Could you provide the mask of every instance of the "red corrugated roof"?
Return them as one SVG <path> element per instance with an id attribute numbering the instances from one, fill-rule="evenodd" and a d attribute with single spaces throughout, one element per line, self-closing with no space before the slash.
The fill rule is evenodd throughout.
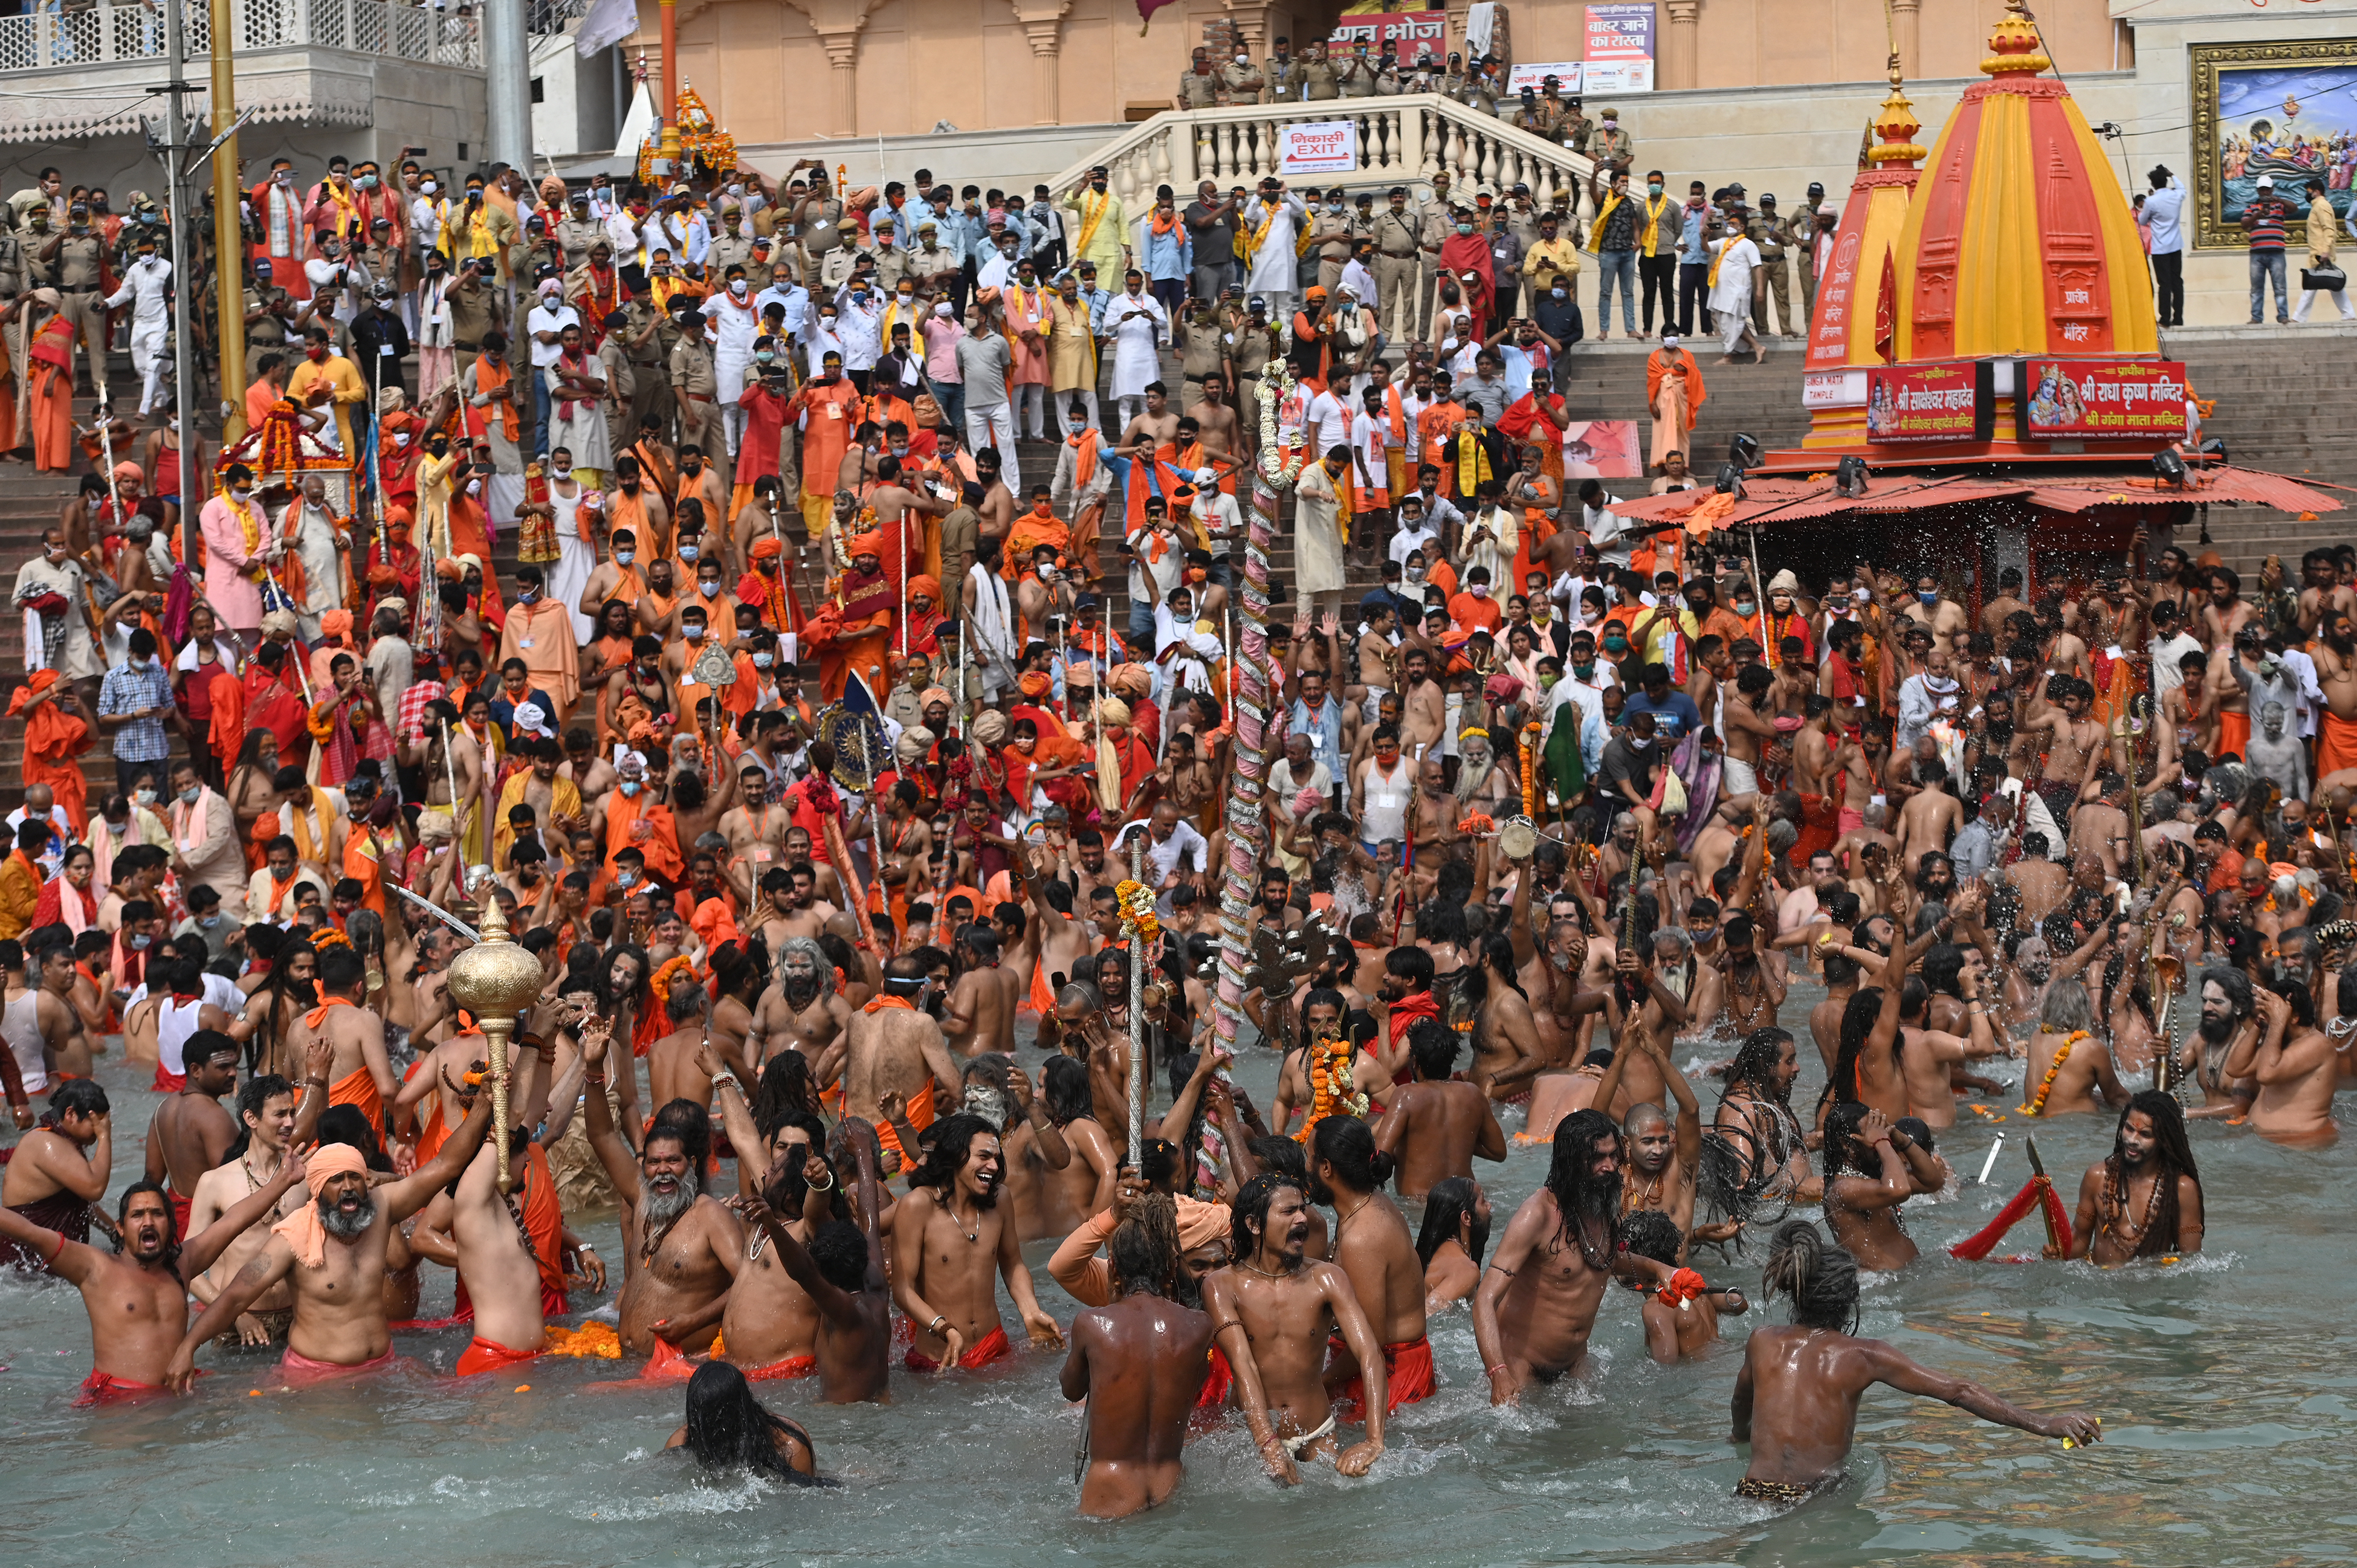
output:
<path id="1" fill-rule="evenodd" d="M 1870 474 L 1864 497 L 1837 496 L 1831 475 L 1806 478 L 1763 477 L 1746 479 L 1744 499 L 1720 526 L 1803 521 L 1851 515 L 1878 516 L 2001 499 L 2019 499 L 2045 510 L 2079 514 L 2104 505 L 2210 502 L 2258 505 L 2290 513 L 2342 510 L 2346 503 L 2327 491 L 2344 489 L 2336 485 L 2312 484 L 2264 471 L 2218 467 L 2192 469 L 2184 487 L 2169 485 L 2150 475 L 2102 475 L 2021 478 Z M 1616 501 L 1614 509 L 1625 517 L 1658 521 L 1684 517 L 1714 493 L 1708 489 Z"/>

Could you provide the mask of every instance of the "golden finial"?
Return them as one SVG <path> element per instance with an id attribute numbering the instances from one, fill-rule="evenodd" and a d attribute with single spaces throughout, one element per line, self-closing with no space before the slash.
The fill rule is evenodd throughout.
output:
<path id="1" fill-rule="evenodd" d="M 1980 65 L 1984 73 L 1994 76 L 2018 73 L 2035 73 L 2052 67 L 2052 60 L 2044 53 L 2036 25 L 2028 13 L 2024 0 L 2007 0 L 2006 13 L 1994 27 L 1988 45 L 1992 52 Z"/>
<path id="2" fill-rule="evenodd" d="M 1894 49 L 1889 58 L 1888 78 L 1891 88 L 1871 126 L 1882 144 L 1868 148 L 1864 156 L 1868 164 L 1910 166 L 1928 156 L 1928 150 L 1912 140 L 1922 127 L 1903 91 L 1900 55 Z"/>

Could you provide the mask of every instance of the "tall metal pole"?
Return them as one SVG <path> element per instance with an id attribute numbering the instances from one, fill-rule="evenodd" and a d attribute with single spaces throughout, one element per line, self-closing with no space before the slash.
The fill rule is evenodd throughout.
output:
<path id="1" fill-rule="evenodd" d="M 247 384 L 242 284 L 243 246 L 240 213 L 238 135 L 233 132 L 217 147 L 211 170 L 214 199 L 213 231 L 216 260 L 217 360 L 221 400 L 227 411 L 222 424 L 224 446 L 245 434 L 243 394 Z M 209 125 L 215 137 L 236 122 L 234 80 L 233 20 L 231 0 L 210 0 L 210 86 Z M 173 260 L 176 270 L 180 257 L 177 250 Z"/>
<path id="2" fill-rule="evenodd" d="M 528 186 L 532 183 L 532 140 L 530 45 L 524 7 L 528 0 L 491 0 L 482 8 L 484 68 L 489 113 L 488 144 L 490 159 L 511 165 Z"/>
<path id="3" fill-rule="evenodd" d="M 199 437 L 199 420 L 193 404 L 194 359 L 191 327 L 194 291 L 188 287 L 187 263 L 185 152 L 187 134 L 186 28 L 185 0 L 169 0 L 167 10 L 167 122 L 164 153 L 174 309 L 173 340 L 175 362 L 174 409 L 179 429 L 178 489 L 184 520 L 195 516 L 207 493 L 197 488 L 196 447 Z"/>

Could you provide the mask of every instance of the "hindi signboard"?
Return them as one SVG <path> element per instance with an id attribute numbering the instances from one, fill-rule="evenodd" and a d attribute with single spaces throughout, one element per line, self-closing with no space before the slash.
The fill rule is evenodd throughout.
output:
<path id="1" fill-rule="evenodd" d="M 1986 441 L 1994 437 L 1995 360 L 1962 360 L 1871 368 L 1867 372 L 1867 439 L 1873 444 Z"/>
<path id="2" fill-rule="evenodd" d="M 1394 55 L 1401 63 L 1412 65 L 1426 57 L 1437 62 L 1446 58 L 1446 10 L 1437 9 L 1398 13 L 1348 15 L 1341 16 L 1329 37 L 1331 50 L 1343 53 L 1361 40 L 1370 44 L 1372 53 L 1380 54 L 1383 43 L 1392 43 Z"/>
<path id="3" fill-rule="evenodd" d="M 2021 439 L 2136 439 L 2167 442 L 2182 439 L 2188 432 L 2185 367 L 2182 362 L 2138 360 L 2064 360 L 2032 359 L 2024 361 L 2016 385 L 2025 390 L 2018 402 Z"/>
<path id="4" fill-rule="evenodd" d="M 1354 173 L 1359 169 L 1355 120 L 1333 122 L 1283 124 L 1278 126 L 1279 173 L 1285 177 Z"/>
<path id="5" fill-rule="evenodd" d="M 1653 84 L 1655 7 L 1651 4 L 1598 4 L 1586 5 L 1584 92 L 1652 91 Z"/>

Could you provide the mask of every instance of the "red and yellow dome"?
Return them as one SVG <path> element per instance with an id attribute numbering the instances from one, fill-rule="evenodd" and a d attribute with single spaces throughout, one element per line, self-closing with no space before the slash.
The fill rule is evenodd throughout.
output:
<path id="1" fill-rule="evenodd" d="M 1894 359 L 1904 361 L 2038 354 L 2153 354 L 2158 348 L 2152 294 L 2134 215 L 2092 131 L 2062 82 L 2039 74 L 2051 66 L 2020 0 L 2009 0 L 1981 68 L 1990 80 L 1970 86 L 1943 131 L 1918 183 L 1896 248 L 1900 305 Z"/>

